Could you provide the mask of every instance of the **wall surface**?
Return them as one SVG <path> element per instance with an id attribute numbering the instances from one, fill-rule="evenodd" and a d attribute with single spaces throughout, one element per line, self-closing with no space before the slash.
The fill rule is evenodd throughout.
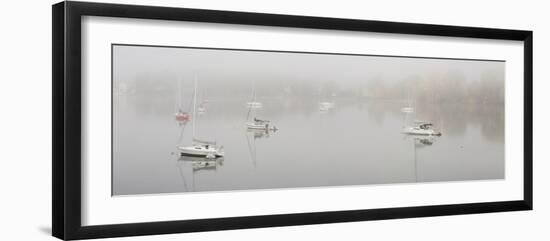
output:
<path id="1" fill-rule="evenodd" d="M 110 2 L 163 5 L 197 8 L 276 13 L 394 21 L 534 30 L 534 100 L 535 104 L 534 135 L 534 189 L 535 211 L 424 218 L 260 229 L 124 238 L 114 240 L 289 240 L 303 239 L 332 240 L 336 239 L 357 240 L 493 240 L 550 240 L 548 221 L 550 217 L 549 166 L 546 143 L 550 128 L 550 118 L 546 103 L 550 103 L 548 92 L 550 73 L 547 67 L 550 42 L 550 24 L 545 1 L 475 1 L 471 0 L 453 1 L 419 0 L 354 1 L 350 0 L 330 1 L 300 0 L 258 1 L 248 0 L 191 0 L 121 1 Z M 24 1 L 10 1 L 2 4 L 0 50 L 0 159 L 3 165 L 0 169 L 0 188 L 2 195 L 0 210 L 0 240 L 55 240 L 48 234 L 51 230 L 51 23 L 51 1 L 28 0 Z"/>

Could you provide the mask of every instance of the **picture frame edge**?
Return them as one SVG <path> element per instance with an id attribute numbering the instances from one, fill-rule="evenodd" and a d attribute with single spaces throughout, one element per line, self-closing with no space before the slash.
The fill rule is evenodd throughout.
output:
<path id="1" fill-rule="evenodd" d="M 64 1 L 52 5 L 52 236 L 66 240 L 195 232 L 221 230 L 286 226 L 408 218 L 471 214 L 511 211 L 524 211 L 533 209 L 533 162 L 532 156 L 533 76 L 533 31 L 408 23 L 288 15 L 193 9 L 166 7 L 86 2 L 70 2 Z M 206 19 L 220 13 L 223 17 L 213 19 L 217 24 L 237 13 L 236 24 L 245 24 L 267 26 L 279 26 L 266 24 L 276 23 L 284 27 L 295 27 L 312 28 L 316 24 L 320 29 L 362 31 L 366 28 L 373 28 L 375 32 L 490 39 L 516 40 L 524 42 L 524 200 L 411 207 L 399 207 L 383 209 L 346 210 L 330 212 L 306 213 L 206 219 L 136 223 L 92 226 L 81 226 L 81 194 L 80 152 L 80 132 L 74 132 L 80 128 L 80 93 L 73 92 L 80 89 L 80 17 L 89 14 L 88 8 L 95 9 L 90 13 L 102 16 L 111 14 L 120 17 L 126 14 L 133 18 L 149 9 L 154 9 L 153 19 L 160 19 L 159 13 L 168 12 L 168 20 L 191 21 L 188 17 L 182 17 L 174 12 L 199 13 L 206 13 Z M 265 16 L 258 24 L 250 23 L 250 16 Z M 336 29 L 342 25 L 353 23 L 351 29 Z M 204 226 L 204 222 L 215 222 L 213 226 Z M 296 19 L 303 19 L 302 24 L 296 24 Z M 379 26 L 391 26 L 385 30 Z M 285 17 L 293 21 L 283 21 Z M 141 18 L 149 19 L 147 14 Z M 244 21 L 242 16 L 246 16 L 248 20 Z"/>

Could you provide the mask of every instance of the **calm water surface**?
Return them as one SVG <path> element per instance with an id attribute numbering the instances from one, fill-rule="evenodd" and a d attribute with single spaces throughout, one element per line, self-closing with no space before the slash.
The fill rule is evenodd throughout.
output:
<path id="1" fill-rule="evenodd" d="M 197 138 L 213 140 L 224 147 L 226 157 L 213 160 L 194 158 L 182 158 L 178 156 L 176 146 L 180 144 L 191 144 L 193 122 L 179 123 L 174 119 L 174 107 L 175 97 L 146 97 L 130 94 L 113 97 L 113 195 L 168 193 L 202 191 L 216 191 L 331 186 L 499 179 L 504 178 L 504 106 L 500 104 L 475 105 L 463 104 L 417 104 L 416 113 L 407 117 L 399 111 L 404 102 L 399 101 L 347 98 L 331 98 L 336 107 L 326 112 L 320 112 L 317 99 L 270 98 L 260 99 L 264 108 L 252 112 L 252 116 L 271 120 L 280 130 L 268 133 L 247 131 L 244 124 L 247 116 L 246 98 L 210 98 L 205 113 L 194 117 Z M 412 119 L 429 120 L 444 134 L 439 137 L 421 138 L 400 134 L 401 128 Z M 183 97 L 189 99 L 190 93 Z"/>

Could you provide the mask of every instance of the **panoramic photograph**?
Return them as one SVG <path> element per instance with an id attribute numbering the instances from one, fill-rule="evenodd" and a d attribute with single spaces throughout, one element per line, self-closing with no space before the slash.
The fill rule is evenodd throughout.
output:
<path id="1" fill-rule="evenodd" d="M 390 56 L 331 53 L 286 52 L 278 51 L 113 44 L 112 52 L 112 196 L 132 195 L 281 189 L 290 188 L 340 187 L 354 185 L 384 185 L 505 179 L 505 100 L 505 62 L 500 60 L 451 59 L 414 56 Z"/>

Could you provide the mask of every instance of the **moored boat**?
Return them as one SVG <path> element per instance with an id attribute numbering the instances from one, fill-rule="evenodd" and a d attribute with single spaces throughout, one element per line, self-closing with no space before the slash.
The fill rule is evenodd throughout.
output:
<path id="1" fill-rule="evenodd" d="M 253 119 L 255 120 L 247 122 L 246 125 L 248 129 L 270 130 L 277 130 L 277 127 L 274 126 L 269 123 L 271 122 L 267 120 L 263 120 L 255 118 Z"/>
<path id="2" fill-rule="evenodd" d="M 263 106 L 264 105 L 260 102 L 254 101 L 249 101 L 251 102 L 247 102 L 247 107 L 250 108 L 262 108 Z"/>
<path id="3" fill-rule="evenodd" d="M 335 106 L 334 102 L 320 102 L 319 105 L 319 111 L 324 112 L 328 111 L 333 108 L 335 107 Z"/>
<path id="4" fill-rule="evenodd" d="M 415 122 L 415 125 L 406 127 L 403 128 L 402 133 L 412 135 L 423 135 L 436 136 L 440 136 L 442 132 L 435 131 L 433 128 L 433 124 L 426 122 Z"/>
<path id="5" fill-rule="evenodd" d="M 182 156 L 193 156 L 211 158 L 223 157 L 224 155 L 223 146 L 217 146 L 215 142 L 202 141 L 194 139 L 192 145 L 186 146 L 179 146 L 178 149 Z"/>
<path id="6" fill-rule="evenodd" d="M 214 158 L 224 156 L 223 146 L 217 146 L 216 142 L 200 140 L 195 138 L 195 123 L 197 122 L 197 118 L 194 118 L 192 125 L 193 137 L 191 145 L 179 146 L 177 147 L 179 152 L 181 156 L 194 156 L 210 158 Z M 197 85 L 197 81 L 195 78 L 195 88 L 193 102 L 193 116 L 195 116 L 197 109 L 196 105 Z"/>
<path id="7" fill-rule="evenodd" d="M 181 110 L 179 110 L 179 111 L 175 113 L 175 119 L 178 121 L 189 121 L 191 117 L 192 116 L 188 113 Z"/>
<path id="8" fill-rule="evenodd" d="M 415 110 L 411 107 L 403 107 L 402 109 L 401 107 L 401 112 L 406 113 L 413 113 L 414 111 Z"/>

